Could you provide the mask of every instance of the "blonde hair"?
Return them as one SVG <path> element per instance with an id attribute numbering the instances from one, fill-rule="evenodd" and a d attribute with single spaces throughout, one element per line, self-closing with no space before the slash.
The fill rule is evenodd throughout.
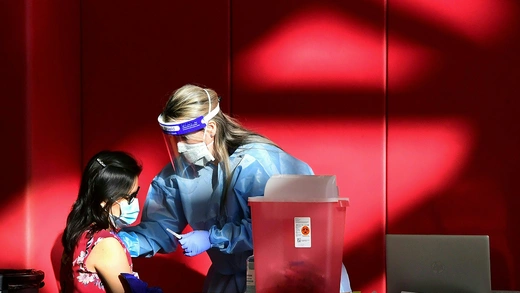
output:
<path id="1" fill-rule="evenodd" d="M 242 145 L 252 143 L 264 143 L 272 145 L 279 148 L 276 144 L 267 138 L 259 134 L 245 128 L 235 119 L 219 111 L 217 115 L 209 121 L 215 121 L 217 126 L 214 141 L 214 156 L 217 161 L 223 163 L 226 181 L 225 190 L 228 188 L 231 180 L 231 175 L 229 155 Z M 162 113 L 164 120 L 168 122 L 183 120 L 189 120 L 206 115 L 217 106 L 220 99 L 217 93 L 213 90 L 209 88 L 203 88 L 199 86 L 191 84 L 187 84 L 178 89 L 170 96 L 166 105 Z M 210 98 L 209 100 L 206 91 L 209 93 Z M 210 105 L 211 100 L 211 109 L 209 109 Z"/>

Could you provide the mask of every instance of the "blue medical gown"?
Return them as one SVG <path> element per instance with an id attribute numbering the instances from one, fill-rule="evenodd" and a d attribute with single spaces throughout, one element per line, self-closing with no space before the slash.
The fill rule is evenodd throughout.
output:
<path id="1" fill-rule="evenodd" d="M 223 200 L 225 180 L 221 162 L 217 165 L 211 164 L 197 170 L 197 174 L 190 179 L 176 176 L 170 163 L 153 179 L 147 195 L 139 225 L 126 228 L 118 234 L 124 242 L 132 257 L 142 256 L 150 257 L 157 253 L 169 253 L 175 250 L 178 242 L 165 228 L 181 233 L 189 223 L 193 230 L 204 230 L 209 231 L 211 247 L 207 252 L 212 262 L 204 286 L 204 292 L 244 292 L 246 280 L 246 258 L 253 253 L 251 216 L 248 201 L 248 197 L 263 196 L 266 183 L 270 177 L 276 174 L 297 174 L 312 175 L 313 171 L 307 164 L 271 145 L 259 143 L 254 143 L 241 146 L 230 156 L 230 164 L 232 172 L 231 183 Z"/>

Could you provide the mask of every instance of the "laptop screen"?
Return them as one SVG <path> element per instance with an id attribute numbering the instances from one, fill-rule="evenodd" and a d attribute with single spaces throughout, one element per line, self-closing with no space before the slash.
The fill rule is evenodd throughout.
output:
<path id="1" fill-rule="evenodd" d="M 387 293 L 415 292 L 420 293 L 491 293 L 491 286 L 489 246 L 489 237 L 485 235 L 421 235 L 387 234 L 386 239 L 386 271 Z"/>

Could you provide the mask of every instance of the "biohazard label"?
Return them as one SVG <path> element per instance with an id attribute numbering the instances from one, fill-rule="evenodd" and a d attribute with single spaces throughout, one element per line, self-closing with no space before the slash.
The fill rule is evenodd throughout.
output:
<path id="1" fill-rule="evenodd" d="M 309 217 L 296 217 L 294 218 L 295 230 L 295 247 L 298 248 L 310 248 L 311 246 L 311 218 Z"/>

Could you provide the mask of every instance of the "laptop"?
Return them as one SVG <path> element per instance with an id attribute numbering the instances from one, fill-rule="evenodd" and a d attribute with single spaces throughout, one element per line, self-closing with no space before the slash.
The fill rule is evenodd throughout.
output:
<path id="1" fill-rule="evenodd" d="M 489 244 L 489 236 L 485 235 L 420 235 L 386 234 L 386 271 L 387 293 L 415 292 L 420 293 L 491 293 L 491 286 Z"/>

